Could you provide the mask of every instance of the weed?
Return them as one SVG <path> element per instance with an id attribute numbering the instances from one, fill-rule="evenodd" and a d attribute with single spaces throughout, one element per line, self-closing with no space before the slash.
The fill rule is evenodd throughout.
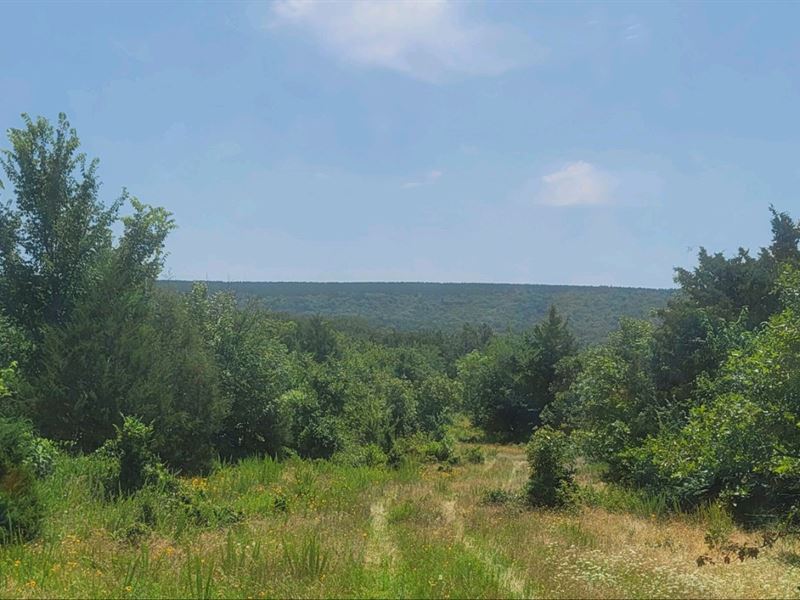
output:
<path id="1" fill-rule="evenodd" d="M 464 456 L 466 461 L 471 464 L 481 464 L 485 462 L 485 454 L 483 450 L 480 446 L 472 446 L 466 450 Z"/>
<path id="2" fill-rule="evenodd" d="M 328 554 L 323 549 L 318 537 L 314 535 L 310 535 L 298 543 L 283 539 L 284 559 L 290 573 L 297 579 L 305 580 L 312 579 L 317 579 L 324 574 L 328 567 L 329 559 Z"/>
<path id="3" fill-rule="evenodd" d="M 481 503 L 489 505 L 504 505 L 512 503 L 519 499 L 518 495 L 508 490 L 500 488 L 493 488 L 484 491 L 481 497 Z"/>

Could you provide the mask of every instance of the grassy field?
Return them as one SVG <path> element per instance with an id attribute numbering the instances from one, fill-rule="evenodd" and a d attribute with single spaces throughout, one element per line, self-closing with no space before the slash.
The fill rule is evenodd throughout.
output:
<path id="1" fill-rule="evenodd" d="M 39 541 L 0 548 L 1 597 L 376 597 L 615 597 L 787 597 L 800 595 L 800 544 L 783 540 L 754 560 L 698 566 L 695 559 L 705 551 L 706 513 L 667 517 L 658 502 L 622 499 L 599 486 L 585 473 L 583 484 L 594 487 L 593 501 L 569 512 L 532 511 L 505 500 L 500 490 L 518 491 L 527 476 L 522 447 L 486 446 L 486 462 L 441 470 L 435 465 L 408 466 L 398 470 L 338 466 L 329 462 L 251 460 L 217 469 L 209 478 L 186 479 L 181 483 L 192 505 L 176 504 L 151 491 L 108 503 L 90 494 L 80 459 L 66 459 L 46 484 L 48 518 Z M 740 540 L 755 535 L 735 532 Z"/>

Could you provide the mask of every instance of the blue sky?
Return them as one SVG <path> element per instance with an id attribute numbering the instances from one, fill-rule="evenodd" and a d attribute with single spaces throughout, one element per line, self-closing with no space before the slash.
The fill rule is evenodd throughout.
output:
<path id="1" fill-rule="evenodd" d="M 671 286 L 673 265 L 691 265 L 699 245 L 728 252 L 769 242 L 768 204 L 800 216 L 800 117 L 799 4 L 649 3 L 315 3 L 281 1 L 272 3 L 0 4 L 0 127 L 19 126 L 21 111 L 51 117 L 66 111 L 89 154 L 100 158 L 104 197 L 110 201 L 124 185 L 141 200 L 170 208 L 180 226 L 168 241 L 167 277 L 234 280 L 411 280 Z"/>

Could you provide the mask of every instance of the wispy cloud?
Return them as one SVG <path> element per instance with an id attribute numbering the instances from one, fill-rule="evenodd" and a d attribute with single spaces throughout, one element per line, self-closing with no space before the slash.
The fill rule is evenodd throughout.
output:
<path id="1" fill-rule="evenodd" d="M 338 60 L 359 66 L 386 69 L 402 73 L 418 79 L 435 82 L 457 77 L 497 75 L 524 64 L 542 59 L 543 52 L 520 32 L 510 27 L 481 22 L 465 14 L 465 5 L 444 0 L 413 1 L 389 0 L 342 2 L 319 2 L 311 0 L 276 0 L 271 6 L 267 26 L 272 27 L 290 27 L 312 38 Z"/>
<path id="2" fill-rule="evenodd" d="M 428 185 L 435 183 L 443 174 L 443 172 L 438 170 L 433 170 L 428 173 L 421 179 L 410 181 L 403 183 L 401 187 L 404 189 L 409 189 L 416 188 L 421 186 Z"/>
<path id="3" fill-rule="evenodd" d="M 555 206 L 595 205 L 610 204 L 613 200 L 613 192 L 617 184 L 616 180 L 612 175 L 585 161 L 577 161 L 568 164 L 556 171 L 541 177 L 541 185 L 538 197 L 540 203 Z"/>

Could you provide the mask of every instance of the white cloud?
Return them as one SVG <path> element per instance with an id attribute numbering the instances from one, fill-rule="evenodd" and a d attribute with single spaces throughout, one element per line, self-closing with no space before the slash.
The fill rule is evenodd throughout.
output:
<path id="1" fill-rule="evenodd" d="M 585 161 L 577 161 L 568 164 L 556 171 L 541 177 L 538 199 L 540 203 L 555 206 L 596 205 L 610 204 L 614 201 L 613 194 L 618 182 L 614 176 Z"/>
<path id="2" fill-rule="evenodd" d="M 444 0 L 415 1 L 411 0 L 363 0 L 352 2 L 328 2 L 309 0 L 276 0 L 271 6 L 267 27 L 288 26 L 310 36 L 340 61 L 360 66 L 393 70 L 425 81 L 439 81 L 456 77 L 496 75 L 542 57 L 542 52 L 519 32 L 508 27 L 477 22 L 463 13 L 464 5 Z"/>
<path id="3" fill-rule="evenodd" d="M 438 170 L 433 170 L 428 173 L 421 179 L 407 182 L 403 183 L 401 187 L 404 189 L 409 189 L 419 187 L 425 185 L 429 185 L 435 183 L 443 174 L 443 172 Z"/>

